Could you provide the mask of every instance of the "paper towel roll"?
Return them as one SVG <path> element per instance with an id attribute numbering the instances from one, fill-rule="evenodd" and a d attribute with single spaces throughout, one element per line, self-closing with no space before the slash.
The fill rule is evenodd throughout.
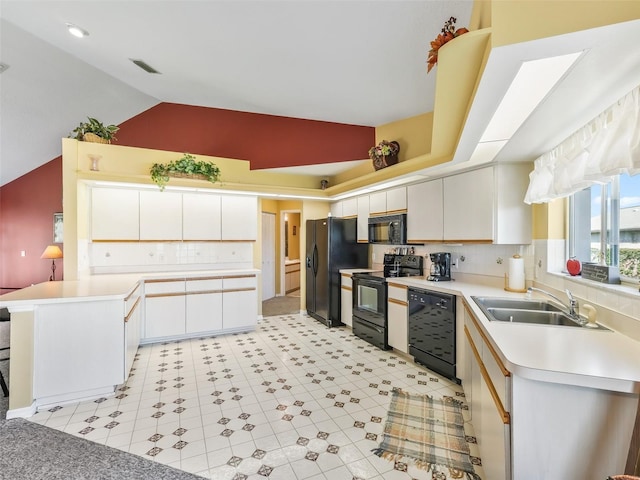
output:
<path id="1" fill-rule="evenodd" d="M 514 290 L 525 290 L 525 281 L 524 260 L 518 255 L 514 255 L 509 261 L 508 279 L 509 289 Z"/>

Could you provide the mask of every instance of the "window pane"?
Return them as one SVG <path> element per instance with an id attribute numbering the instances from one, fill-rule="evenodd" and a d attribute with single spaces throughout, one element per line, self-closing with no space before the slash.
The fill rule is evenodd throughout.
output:
<path id="1" fill-rule="evenodd" d="M 619 239 L 620 243 L 619 264 L 621 276 L 636 279 L 640 279 L 640 175 L 636 175 L 632 177 L 625 174 L 620 176 L 620 196 Z"/>

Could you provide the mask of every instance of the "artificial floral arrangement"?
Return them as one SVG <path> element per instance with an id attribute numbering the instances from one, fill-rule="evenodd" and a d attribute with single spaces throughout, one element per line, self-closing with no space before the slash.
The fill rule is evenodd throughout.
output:
<path id="1" fill-rule="evenodd" d="M 74 138 L 80 141 L 85 141 L 97 143 L 109 143 L 113 140 L 116 141 L 115 134 L 119 129 L 119 127 L 115 125 L 110 125 L 106 126 L 96 119 L 91 117 L 87 117 L 89 121 L 87 122 L 80 122 L 79 126 L 74 129 L 69 136 L 69 138 Z"/>
<path id="2" fill-rule="evenodd" d="M 456 30 L 455 27 L 456 17 L 450 17 L 450 19 L 444 23 L 444 26 L 441 31 L 434 40 L 430 42 L 431 48 L 428 55 L 428 67 L 427 72 L 428 74 L 437 63 L 438 59 L 438 51 L 444 44 L 457 37 L 469 31 L 467 28 L 460 28 Z"/>
<path id="3" fill-rule="evenodd" d="M 398 159 L 397 157 L 400 147 L 399 143 L 396 141 L 390 141 L 383 140 L 376 145 L 370 148 L 368 152 L 369 156 L 373 162 L 374 168 L 377 170 L 388 166 L 397 163 Z"/>
<path id="4" fill-rule="evenodd" d="M 151 180 L 158 185 L 161 191 L 163 191 L 171 176 L 179 177 L 202 178 L 214 183 L 220 179 L 220 170 L 213 162 L 207 161 L 196 161 L 196 157 L 186 152 L 180 159 L 172 161 L 167 164 L 154 163 L 150 169 Z"/>

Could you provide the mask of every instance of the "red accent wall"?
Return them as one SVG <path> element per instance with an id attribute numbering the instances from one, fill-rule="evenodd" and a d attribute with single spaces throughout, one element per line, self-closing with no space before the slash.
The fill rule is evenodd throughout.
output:
<path id="1" fill-rule="evenodd" d="M 20 288 L 48 280 L 51 273 L 51 261 L 39 258 L 47 246 L 53 243 L 53 213 L 62 212 L 62 158 L 59 157 L 0 188 L 0 287 L 16 287 Z M 56 279 L 62 279 L 64 259 L 56 260 Z M 26 256 L 21 258 L 20 251 L 26 251 Z"/>
<path id="2" fill-rule="evenodd" d="M 251 113 L 167 103 L 162 103 L 120 124 L 116 143 L 121 145 L 249 160 L 252 169 L 317 164 L 364 159 L 368 157 L 368 149 L 375 144 L 375 128 Z M 23 287 L 49 280 L 51 262 L 39 258 L 43 251 L 53 240 L 53 213 L 62 212 L 62 163 L 59 157 L 0 188 L 0 287 Z M 56 278 L 63 278 L 63 260 L 57 260 Z M 21 249 L 26 251 L 26 257 L 19 256 Z"/>
<path id="3" fill-rule="evenodd" d="M 256 169 L 317 164 L 368 159 L 368 149 L 375 144 L 375 128 L 310 120 L 168 103 L 161 103 L 121 124 L 116 143 L 122 145 L 161 150 L 166 150 L 246 160 L 251 162 L 250 169 Z"/>

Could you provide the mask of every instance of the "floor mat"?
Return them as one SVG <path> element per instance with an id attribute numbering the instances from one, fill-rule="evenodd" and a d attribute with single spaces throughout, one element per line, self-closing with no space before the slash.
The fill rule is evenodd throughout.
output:
<path id="1" fill-rule="evenodd" d="M 411 461 L 419 468 L 434 472 L 434 478 L 449 478 L 458 479 L 466 477 L 470 480 L 480 480 L 474 469 L 464 431 L 464 423 L 460 402 L 450 397 L 444 397 L 441 401 L 426 395 L 414 395 L 399 389 L 394 389 L 381 444 L 373 452 L 382 458 L 397 462 Z M 447 469 L 449 477 L 443 476 Z M 437 477 L 435 472 L 440 472 L 443 474 Z"/>

